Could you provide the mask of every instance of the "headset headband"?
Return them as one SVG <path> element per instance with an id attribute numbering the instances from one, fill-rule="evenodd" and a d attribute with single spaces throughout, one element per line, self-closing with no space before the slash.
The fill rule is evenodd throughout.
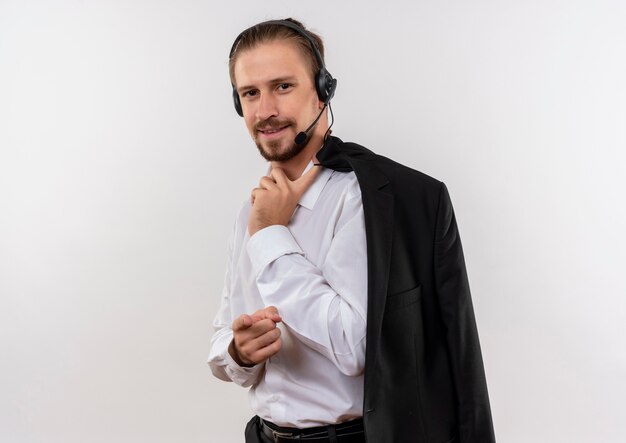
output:
<path id="1" fill-rule="evenodd" d="M 287 20 L 268 20 L 270 21 L 261 22 L 246 29 L 239 34 L 232 45 L 229 55 L 229 59 L 232 57 L 243 35 L 254 28 L 269 25 L 278 25 L 287 27 L 293 30 L 306 39 L 309 43 L 314 53 L 314 55 L 320 67 L 325 67 L 325 64 L 315 41 L 308 33 L 305 29 Z"/>

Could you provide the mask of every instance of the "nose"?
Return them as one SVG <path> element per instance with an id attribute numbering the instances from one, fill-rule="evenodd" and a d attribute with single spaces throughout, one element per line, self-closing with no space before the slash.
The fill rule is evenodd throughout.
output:
<path id="1" fill-rule="evenodd" d="M 257 114 L 257 120 L 265 120 L 271 117 L 274 117 L 278 115 L 277 105 L 275 97 L 270 93 L 261 93 L 258 103 Z"/>

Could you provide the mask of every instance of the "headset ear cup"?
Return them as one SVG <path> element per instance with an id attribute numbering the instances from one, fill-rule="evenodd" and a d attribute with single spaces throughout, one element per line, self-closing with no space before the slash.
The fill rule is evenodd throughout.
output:
<path id="1" fill-rule="evenodd" d="M 321 71 L 319 72 L 318 72 L 315 78 L 315 84 L 316 90 L 318 97 L 319 100 L 325 103 L 326 103 L 326 92 L 324 86 L 325 80 L 322 71 Z"/>
<path id="2" fill-rule="evenodd" d="M 334 96 L 337 84 L 337 80 L 335 79 L 329 74 L 329 85 L 330 85 L 328 89 L 328 103 Z"/>
<path id="3" fill-rule="evenodd" d="M 233 84 L 232 91 L 234 106 L 236 111 L 239 116 L 243 117 L 243 112 L 239 95 L 234 85 Z"/>
<path id="4" fill-rule="evenodd" d="M 316 76 L 316 88 L 319 100 L 326 104 L 332 99 L 336 86 L 336 80 L 334 80 L 331 74 L 323 67 L 322 67 Z"/>

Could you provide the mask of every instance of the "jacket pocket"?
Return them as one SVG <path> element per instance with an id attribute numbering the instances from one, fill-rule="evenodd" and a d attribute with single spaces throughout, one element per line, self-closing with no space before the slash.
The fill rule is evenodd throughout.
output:
<path id="1" fill-rule="evenodd" d="M 385 311 L 391 311 L 401 309 L 418 302 L 421 297 L 421 284 L 416 287 L 399 293 L 393 294 L 388 296 L 386 300 L 386 306 Z"/>

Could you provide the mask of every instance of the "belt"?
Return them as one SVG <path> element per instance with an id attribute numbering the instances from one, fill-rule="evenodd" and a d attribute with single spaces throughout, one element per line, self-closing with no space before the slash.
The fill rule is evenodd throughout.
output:
<path id="1" fill-rule="evenodd" d="M 335 425 L 323 426 L 301 429 L 280 427 L 270 422 L 260 419 L 260 425 L 262 433 L 274 443 L 286 443 L 296 441 L 300 441 L 308 443 L 365 443 L 363 422 L 362 418 L 353 420 Z"/>

